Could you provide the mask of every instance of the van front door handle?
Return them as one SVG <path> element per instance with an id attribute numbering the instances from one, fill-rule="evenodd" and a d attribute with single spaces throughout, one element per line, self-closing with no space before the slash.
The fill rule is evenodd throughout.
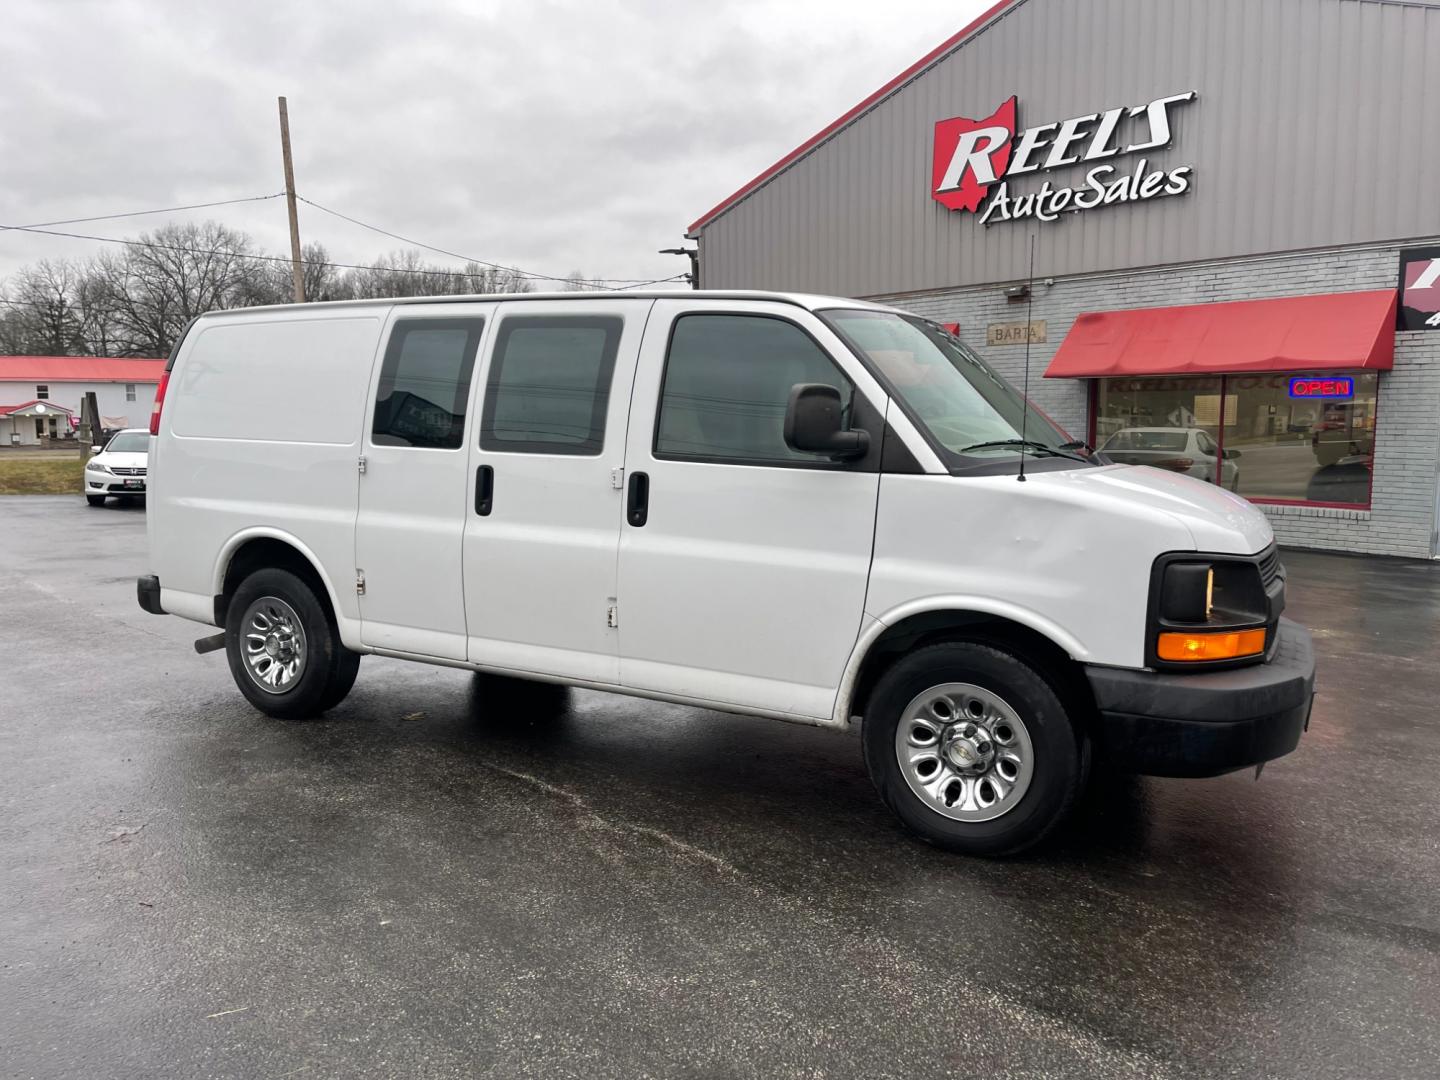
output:
<path id="1" fill-rule="evenodd" d="M 482 465 L 477 468 L 475 492 L 475 512 L 481 516 L 488 516 L 491 512 L 493 506 L 494 474 L 493 466 L 488 465 Z"/>
<path id="2" fill-rule="evenodd" d="M 649 478 L 645 472 L 636 472 L 631 474 L 628 487 L 626 518 L 629 524 L 634 527 L 643 527 L 648 519 Z"/>

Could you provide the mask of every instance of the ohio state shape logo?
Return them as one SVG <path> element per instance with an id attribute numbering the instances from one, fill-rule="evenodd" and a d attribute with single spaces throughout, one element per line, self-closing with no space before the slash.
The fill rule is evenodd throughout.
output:
<path id="1" fill-rule="evenodd" d="M 1184 193 L 1190 188 L 1192 166 L 1151 170 L 1148 157 L 1140 157 L 1131 171 L 1123 173 L 1104 159 L 1168 149 L 1172 141 L 1171 108 L 1196 100 L 1194 90 L 1131 107 L 1120 107 L 1017 130 L 1018 97 L 1011 96 L 986 118 L 952 117 L 935 124 L 932 164 L 932 198 L 950 210 L 979 213 L 981 224 L 1032 217 L 1051 222 L 1062 214 L 1120 202 L 1139 201 Z M 1103 162 L 1090 168 L 1079 186 L 1058 188 L 1047 179 L 1038 191 L 1011 195 L 1010 181 L 1024 174 L 1090 162 Z"/>

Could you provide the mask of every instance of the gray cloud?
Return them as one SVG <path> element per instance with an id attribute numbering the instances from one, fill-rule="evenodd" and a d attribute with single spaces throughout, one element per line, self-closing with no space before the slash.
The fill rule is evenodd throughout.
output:
<path id="1" fill-rule="evenodd" d="M 275 96 L 289 96 L 299 191 L 344 213 L 470 255 L 562 275 L 578 267 L 591 276 L 656 277 L 680 271 L 681 261 L 654 252 L 679 241 L 684 225 L 967 22 L 987 1 L 890 0 L 884 5 L 763 0 L 479 3 L 247 3 L 10 1 L 0 54 L 8 91 L 0 97 L 0 221 L 13 224 L 270 192 L 281 188 Z M 302 232 L 343 260 L 363 259 L 399 245 L 302 206 Z M 283 205 L 278 201 L 209 211 L 277 252 L 286 249 Z M 0 232 L 0 276 L 37 257 L 91 254 L 96 244 Z M 162 218 L 80 227 L 102 235 L 130 235 Z"/>

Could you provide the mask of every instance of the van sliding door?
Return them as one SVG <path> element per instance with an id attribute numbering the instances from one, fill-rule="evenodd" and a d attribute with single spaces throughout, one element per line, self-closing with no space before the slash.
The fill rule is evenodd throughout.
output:
<path id="1" fill-rule="evenodd" d="M 611 684 L 618 682 L 618 657 L 613 615 L 627 416 L 637 351 L 651 300 L 596 299 L 512 301 L 499 305 L 478 392 L 479 431 L 470 441 L 469 495 L 464 528 L 464 597 L 468 628 L 468 660 L 484 666 Z"/>
<path id="2" fill-rule="evenodd" d="M 468 409 L 477 359 L 494 304 L 446 305 L 433 308 L 399 305 L 393 311 L 388 341 L 369 396 L 355 540 L 357 581 L 364 578 L 360 601 L 362 643 L 375 648 L 455 660 L 466 657 L 466 622 L 461 580 L 469 438 L 475 426 Z"/>

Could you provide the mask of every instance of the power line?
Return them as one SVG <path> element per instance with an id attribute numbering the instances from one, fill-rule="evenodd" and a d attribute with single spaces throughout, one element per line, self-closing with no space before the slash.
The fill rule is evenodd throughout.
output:
<path id="1" fill-rule="evenodd" d="M 50 226 L 83 223 L 185 211 L 269 200 L 283 196 L 284 192 L 272 194 L 246 197 L 155 209 L 92 216 L 32 223 L 21 226 L 0 226 L 0 231 L 18 230 L 22 231 Z"/>
<path id="2" fill-rule="evenodd" d="M 143 240 L 111 237 L 31 226 L 0 226 L 0 231 L 19 231 L 32 234 L 53 236 L 190 254 L 220 256 L 279 264 L 291 265 L 292 259 L 285 257 L 212 248 L 200 248 Z M 464 271 L 388 266 L 307 259 L 301 259 L 303 266 L 328 266 L 333 268 L 417 275 L 429 277 L 474 278 L 475 274 Z M 679 278 L 656 279 L 652 281 L 629 279 L 591 279 L 597 284 L 601 281 L 632 281 L 631 288 Z M 567 278 L 552 278 L 520 271 L 521 276 L 531 279 L 566 282 Z M 611 286 L 601 285 L 603 291 L 616 291 Z M 484 265 L 496 267 L 500 264 L 486 263 Z"/>
<path id="3" fill-rule="evenodd" d="M 558 281 L 568 281 L 568 277 L 551 275 L 470 257 L 407 237 L 326 207 L 303 196 L 296 196 L 300 201 L 325 213 L 398 241 L 467 262 L 472 262 L 537 280 Z M 639 279 L 592 278 L 585 281 L 595 284 L 626 284 L 635 285 L 656 283 Z M 669 279 L 654 279 L 658 281 Z"/>
<path id="4" fill-rule="evenodd" d="M 298 200 L 327 214 L 398 241 L 467 262 L 472 262 L 519 275 L 524 277 L 542 280 L 563 281 L 568 279 L 523 270 L 505 265 L 478 259 L 472 259 L 455 252 L 409 238 L 333 210 L 302 196 L 297 196 Z"/>
<path id="5" fill-rule="evenodd" d="M 685 280 L 689 279 L 689 274 L 685 273 L 681 273 L 669 277 L 638 282 L 633 284 L 623 286 L 611 291 L 625 291 L 649 285 Z"/>
<path id="6" fill-rule="evenodd" d="M 199 248 L 144 240 L 110 237 L 29 226 L 0 226 L 0 230 L 6 229 L 36 234 L 54 236 L 191 254 L 220 256 L 289 265 L 292 259 L 285 257 L 212 248 Z M 476 275 L 461 271 L 381 266 L 330 261 L 302 259 L 302 264 L 309 266 L 328 266 L 336 268 L 424 275 L 429 276 L 470 278 Z"/>
<path id="7" fill-rule="evenodd" d="M 31 307 L 43 310 L 52 310 L 57 306 L 65 306 L 66 302 L 59 300 L 55 301 L 54 304 L 31 301 L 22 301 L 5 298 L 0 298 L 0 304 L 18 307 Z"/>
<path id="8" fill-rule="evenodd" d="M 293 262 L 284 257 L 219 249 L 199 248 L 147 240 L 111 237 L 55 229 L 50 226 L 126 218 L 269 200 L 285 196 L 283 191 L 272 194 L 147 210 L 59 220 L 21 225 L 0 225 L 0 232 L 14 231 L 200 255 L 222 256 L 277 264 Z M 453 258 L 513 274 L 520 278 L 538 281 L 565 282 L 571 279 L 471 257 L 413 239 L 331 209 L 302 196 L 296 196 L 299 200 L 327 214 L 404 243 Z M 302 265 L 440 277 L 472 278 L 476 275 L 467 271 L 380 266 L 301 258 Z M 604 291 L 620 291 L 683 279 L 684 274 L 655 279 L 588 278 L 585 283 Z"/>

